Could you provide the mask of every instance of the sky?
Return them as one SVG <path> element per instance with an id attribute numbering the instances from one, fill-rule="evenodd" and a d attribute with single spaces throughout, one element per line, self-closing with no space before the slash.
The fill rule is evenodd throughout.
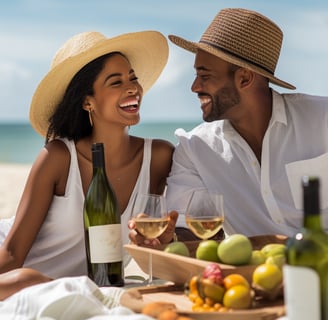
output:
<path id="1" fill-rule="evenodd" d="M 99 31 L 109 38 L 125 33 L 147 30 L 157 30 L 165 35 L 174 34 L 189 40 L 197 42 L 216 14 L 222 9 L 228 7 L 241 7 L 257 11 L 265 15 L 278 24 L 284 33 L 284 38 L 279 61 L 275 73 L 277 77 L 296 86 L 298 92 L 319 95 L 328 95 L 328 0 L 322 0 L 238 0 L 167 0 L 163 1 L 145 0 L 13 0 L 0 2 L 0 122 L 28 122 L 29 107 L 34 91 L 41 80 L 49 70 L 51 61 L 55 53 L 71 36 L 84 31 Z M 169 41 L 170 56 L 166 67 L 157 82 L 144 97 L 141 109 L 141 121 L 197 121 L 202 118 L 198 98 L 189 90 L 195 75 L 193 67 L 194 55 L 174 45 Z M 280 92 L 293 92 L 287 89 L 272 86 Z"/>

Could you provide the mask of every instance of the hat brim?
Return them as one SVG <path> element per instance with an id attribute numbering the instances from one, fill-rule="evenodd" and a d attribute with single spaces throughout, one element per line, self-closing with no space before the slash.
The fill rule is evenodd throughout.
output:
<path id="1" fill-rule="evenodd" d="M 32 126 L 40 135 L 45 136 L 47 132 L 49 124 L 49 119 L 58 105 L 61 101 L 68 86 L 75 74 L 88 63 L 101 56 L 115 51 L 120 52 L 126 56 L 131 64 L 145 93 L 147 92 L 159 77 L 167 62 L 168 58 L 168 46 L 166 38 L 160 33 L 156 31 L 141 31 L 143 32 L 128 33 L 112 38 L 106 38 L 91 48 L 77 55 L 70 57 L 55 67 L 42 79 L 37 88 L 31 101 L 29 118 Z"/>
<path id="2" fill-rule="evenodd" d="M 226 61 L 239 66 L 247 68 L 267 78 L 271 82 L 276 85 L 286 88 L 294 90 L 296 87 L 286 82 L 279 79 L 267 71 L 262 68 L 233 55 L 211 46 L 207 44 L 202 43 L 198 43 L 186 40 L 180 37 L 173 35 L 169 35 L 168 37 L 172 43 L 184 49 L 193 53 L 196 53 L 198 49 L 205 51 Z"/>

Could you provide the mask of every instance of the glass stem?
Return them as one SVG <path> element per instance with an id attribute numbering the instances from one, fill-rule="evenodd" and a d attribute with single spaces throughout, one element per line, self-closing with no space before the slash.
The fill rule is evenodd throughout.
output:
<path id="1" fill-rule="evenodd" d="M 149 271 L 148 285 L 151 285 L 153 280 L 152 267 L 152 255 L 153 254 L 149 253 L 149 268 L 148 273 Z"/>

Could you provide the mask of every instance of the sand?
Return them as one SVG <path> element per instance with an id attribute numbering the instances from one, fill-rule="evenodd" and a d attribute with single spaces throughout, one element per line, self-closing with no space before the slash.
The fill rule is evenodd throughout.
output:
<path id="1" fill-rule="evenodd" d="M 20 164 L 0 163 L 0 218 L 5 218 L 14 215 L 24 188 L 31 166 L 31 165 Z"/>

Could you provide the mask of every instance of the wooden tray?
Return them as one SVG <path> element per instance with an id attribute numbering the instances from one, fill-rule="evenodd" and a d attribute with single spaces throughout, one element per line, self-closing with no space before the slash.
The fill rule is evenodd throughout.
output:
<path id="1" fill-rule="evenodd" d="M 174 285 L 167 285 L 163 286 L 158 286 L 142 287 L 129 289 L 121 296 L 120 303 L 138 313 L 140 313 L 144 305 L 151 302 L 160 302 L 160 301 L 172 303 L 176 305 L 179 314 L 188 316 L 194 319 L 199 320 L 267 320 L 276 319 L 286 314 L 282 299 L 274 302 L 257 301 L 254 308 L 246 310 L 235 310 L 227 312 L 192 312 L 192 303 L 184 293 L 182 286 Z"/>
<path id="2" fill-rule="evenodd" d="M 138 246 L 131 244 L 124 246 L 125 250 L 133 257 L 143 272 L 148 273 L 148 267 L 149 255 L 152 254 L 153 270 L 153 276 L 164 280 L 171 281 L 178 285 L 183 284 L 193 276 L 201 273 L 210 262 L 201 260 L 194 258 L 196 249 L 200 241 L 194 241 L 190 242 L 185 242 L 189 249 L 192 257 L 186 257 L 174 254 L 167 253 L 161 250 L 166 246 L 156 249 L 152 249 Z M 285 236 L 275 235 L 262 235 L 258 236 L 250 237 L 254 249 L 258 249 L 269 243 L 283 243 L 287 240 Z M 238 273 L 244 276 L 251 282 L 252 273 L 256 267 L 252 265 L 240 266 L 233 266 L 224 264 L 220 264 L 224 276 L 233 273 Z"/>

